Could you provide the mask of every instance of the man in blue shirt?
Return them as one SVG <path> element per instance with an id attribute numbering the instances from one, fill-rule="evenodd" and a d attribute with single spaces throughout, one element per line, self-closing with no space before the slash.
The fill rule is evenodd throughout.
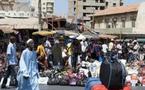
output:
<path id="1" fill-rule="evenodd" d="M 7 53 L 7 63 L 8 65 L 5 77 L 4 78 L 1 88 L 8 88 L 6 86 L 7 80 L 10 75 L 14 77 L 16 84 L 15 82 L 15 86 L 17 86 L 17 83 L 16 74 L 17 76 L 15 68 L 17 64 L 18 60 L 17 61 L 16 49 L 15 40 L 16 42 L 15 37 L 11 36 L 13 37 L 10 37 L 10 39 L 9 46 L 8 44 L 6 55 Z"/>

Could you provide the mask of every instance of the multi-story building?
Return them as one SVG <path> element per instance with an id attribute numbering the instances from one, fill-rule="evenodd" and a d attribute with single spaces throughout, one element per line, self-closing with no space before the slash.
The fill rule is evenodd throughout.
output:
<path id="1" fill-rule="evenodd" d="M 31 11 L 31 7 L 30 2 L 32 0 L 15 0 L 14 9 L 16 11 L 23 11 L 28 12 L 26 11 Z"/>
<path id="2" fill-rule="evenodd" d="M 13 10 L 13 7 L 15 3 L 15 0 L 0 0 L 0 9 L 1 11 L 8 10 Z"/>
<path id="3" fill-rule="evenodd" d="M 133 4 L 124 6 L 112 7 L 108 8 L 104 10 L 97 11 L 94 15 L 91 16 L 93 20 L 92 27 L 94 27 L 95 31 L 105 34 L 109 34 L 122 35 L 127 36 L 132 35 L 136 36 L 136 34 L 139 34 L 139 37 L 141 36 L 140 34 L 145 34 L 145 20 L 144 22 L 145 18 L 145 3 L 141 3 L 143 4 Z"/>
<path id="4" fill-rule="evenodd" d="M 1 18 L 8 17 L 12 17 L 10 18 L 14 17 L 14 18 L 18 17 L 18 18 L 22 17 L 22 18 L 26 17 L 30 17 L 32 15 L 31 10 L 30 4 L 30 0 L 0 0 L 0 16 Z"/>
<path id="5" fill-rule="evenodd" d="M 41 6 L 42 16 L 45 17 L 51 15 L 53 15 L 54 11 L 54 0 L 41 0 Z M 31 1 L 31 5 L 33 8 L 35 13 L 38 14 L 38 10 L 39 12 L 38 8 L 38 4 L 39 0 L 33 0 Z"/>
<path id="6" fill-rule="evenodd" d="M 82 19 L 85 21 L 83 22 L 90 21 L 90 19 L 89 15 L 95 13 L 96 10 L 103 10 L 108 7 L 117 6 L 123 5 L 122 0 L 68 0 L 69 2 L 69 14 L 67 15 L 72 16 L 76 16 L 76 18 Z"/>

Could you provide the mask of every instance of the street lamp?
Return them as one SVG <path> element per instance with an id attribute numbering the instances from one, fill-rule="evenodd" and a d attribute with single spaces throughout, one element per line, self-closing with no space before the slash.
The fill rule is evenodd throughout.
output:
<path id="1" fill-rule="evenodd" d="M 41 20 L 42 16 L 42 15 L 41 11 L 42 13 L 41 9 L 41 0 L 39 0 L 38 3 L 38 9 L 39 21 L 39 31 L 43 30 L 42 29 L 42 18 Z"/>

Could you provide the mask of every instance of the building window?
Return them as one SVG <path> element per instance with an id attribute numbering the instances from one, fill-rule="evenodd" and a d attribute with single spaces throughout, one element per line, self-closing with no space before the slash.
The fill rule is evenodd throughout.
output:
<path id="1" fill-rule="evenodd" d="M 100 0 L 100 3 L 105 3 L 105 0 Z"/>
<path id="2" fill-rule="evenodd" d="M 106 28 L 110 28 L 109 19 L 107 18 L 106 20 L 105 18 Z"/>
<path id="3" fill-rule="evenodd" d="M 108 2 L 106 2 L 106 7 L 108 7 Z"/>
<path id="4" fill-rule="evenodd" d="M 74 1 L 74 6 L 76 3 L 76 1 Z"/>
<path id="5" fill-rule="evenodd" d="M 137 26 L 135 24 L 135 20 L 132 20 L 132 27 L 133 27 Z"/>
<path id="6" fill-rule="evenodd" d="M 83 9 L 86 10 L 86 6 L 83 6 Z"/>
<path id="7" fill-rule="evenodd" d="M 100 2 L 98 1 L 100 0 L 96 0 L 96 3 Z"/>
<path id="8" fill-rule="evenodd" d="M 135 16 L 131 16 L 130 19 L 132 23 L 132 27 L 135 27 L 136 21 L 136 17 Z"/>
<path id="9" fill-rule="evenodd" d="M 113 3 L 113 7 L 117 6 L 116 5 L 116 3 Z"/>
<path id="10" fill-rule="evenodd" d="M 16 13 L 14 13 L 14 16 L 16 16 Z"/>
<path id="11" fill-rule="evenodd" d="M 87 14 L 85 13 L 83 13 L 84 18 Z"/>
<path id="12" fill-rule="evenodd" d="M 122 28 L 125 28 L 126 26 L 126 17 L 122 17 L 121 19 L 122 23 Z"/>
<path id="13" fill-rule="evenodd" d="M 120 6 L 123 6 L 123 2 L 122 3 L 121 1 Z"/>
<path id="14" fill-rule="evenodd" d="M 130 20 L 136 20 L 136 16 L 132 16 L 131 15 Z"/>
<path id="15" fill-rule="evenodd" d="M 76 11 L 76 8 L 74 8 L 74 11 Z"/>
<path id="16" fill-rule="evenodd" d="M 83 0 L 83 2 L 86 2 L 86 0 Z"/>
<path id="17" fill-rule="evenodd" d="M 24 13 L 20 13 L 20 16 L 24 16 Z"/>
<path id="18" fill-rule="evenodd" d="M 104 10 L 105 8 L 106 7 L 102 6 L 101 5 L 100 10 Z"/>
<path id="19" fill-rule="evenodd" d="M 98 7 L 95 7 L 96 10 L 98 10 Z"/>
<path id="20" fill-rule="evenodd" d="M 98 28 L 101 28 L 102 19 L 98 19 Z"/>
<path id="21" fill-rule="evenodd" d="M 127 26 L 125 24 L 127 23 L 124 21 L 122 21 L 122 28 L 125 28 Z"/>
<path id="22" fill-rule="evenodd" d="M 45 6 L 43 9 L 45 10 Z"/>
<path id="23" fill-rule="evenodd" d="M 45 3 L 42 4 L 45 5 Z"/>
<path id="24" fill-rule="evenodd" d="M 117 17 L 115 17 L 114 19 L 113 17 L 112 24 L 112 28 L 116 28 L 117 26 Z"/>

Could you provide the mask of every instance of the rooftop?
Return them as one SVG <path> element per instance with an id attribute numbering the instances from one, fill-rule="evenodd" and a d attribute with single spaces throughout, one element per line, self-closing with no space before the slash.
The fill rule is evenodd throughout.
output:
<path id="1" fill-rule="evenodd" d="M 120 14 L 132 12 L 137 12 L 139 7 L 139 4 L 133 4 L 124 6 L 111 7 L 104 10 L 100 10 L 96 11 L 95 17 L 96 16 L 100 16 L 109 15 Z"/>

